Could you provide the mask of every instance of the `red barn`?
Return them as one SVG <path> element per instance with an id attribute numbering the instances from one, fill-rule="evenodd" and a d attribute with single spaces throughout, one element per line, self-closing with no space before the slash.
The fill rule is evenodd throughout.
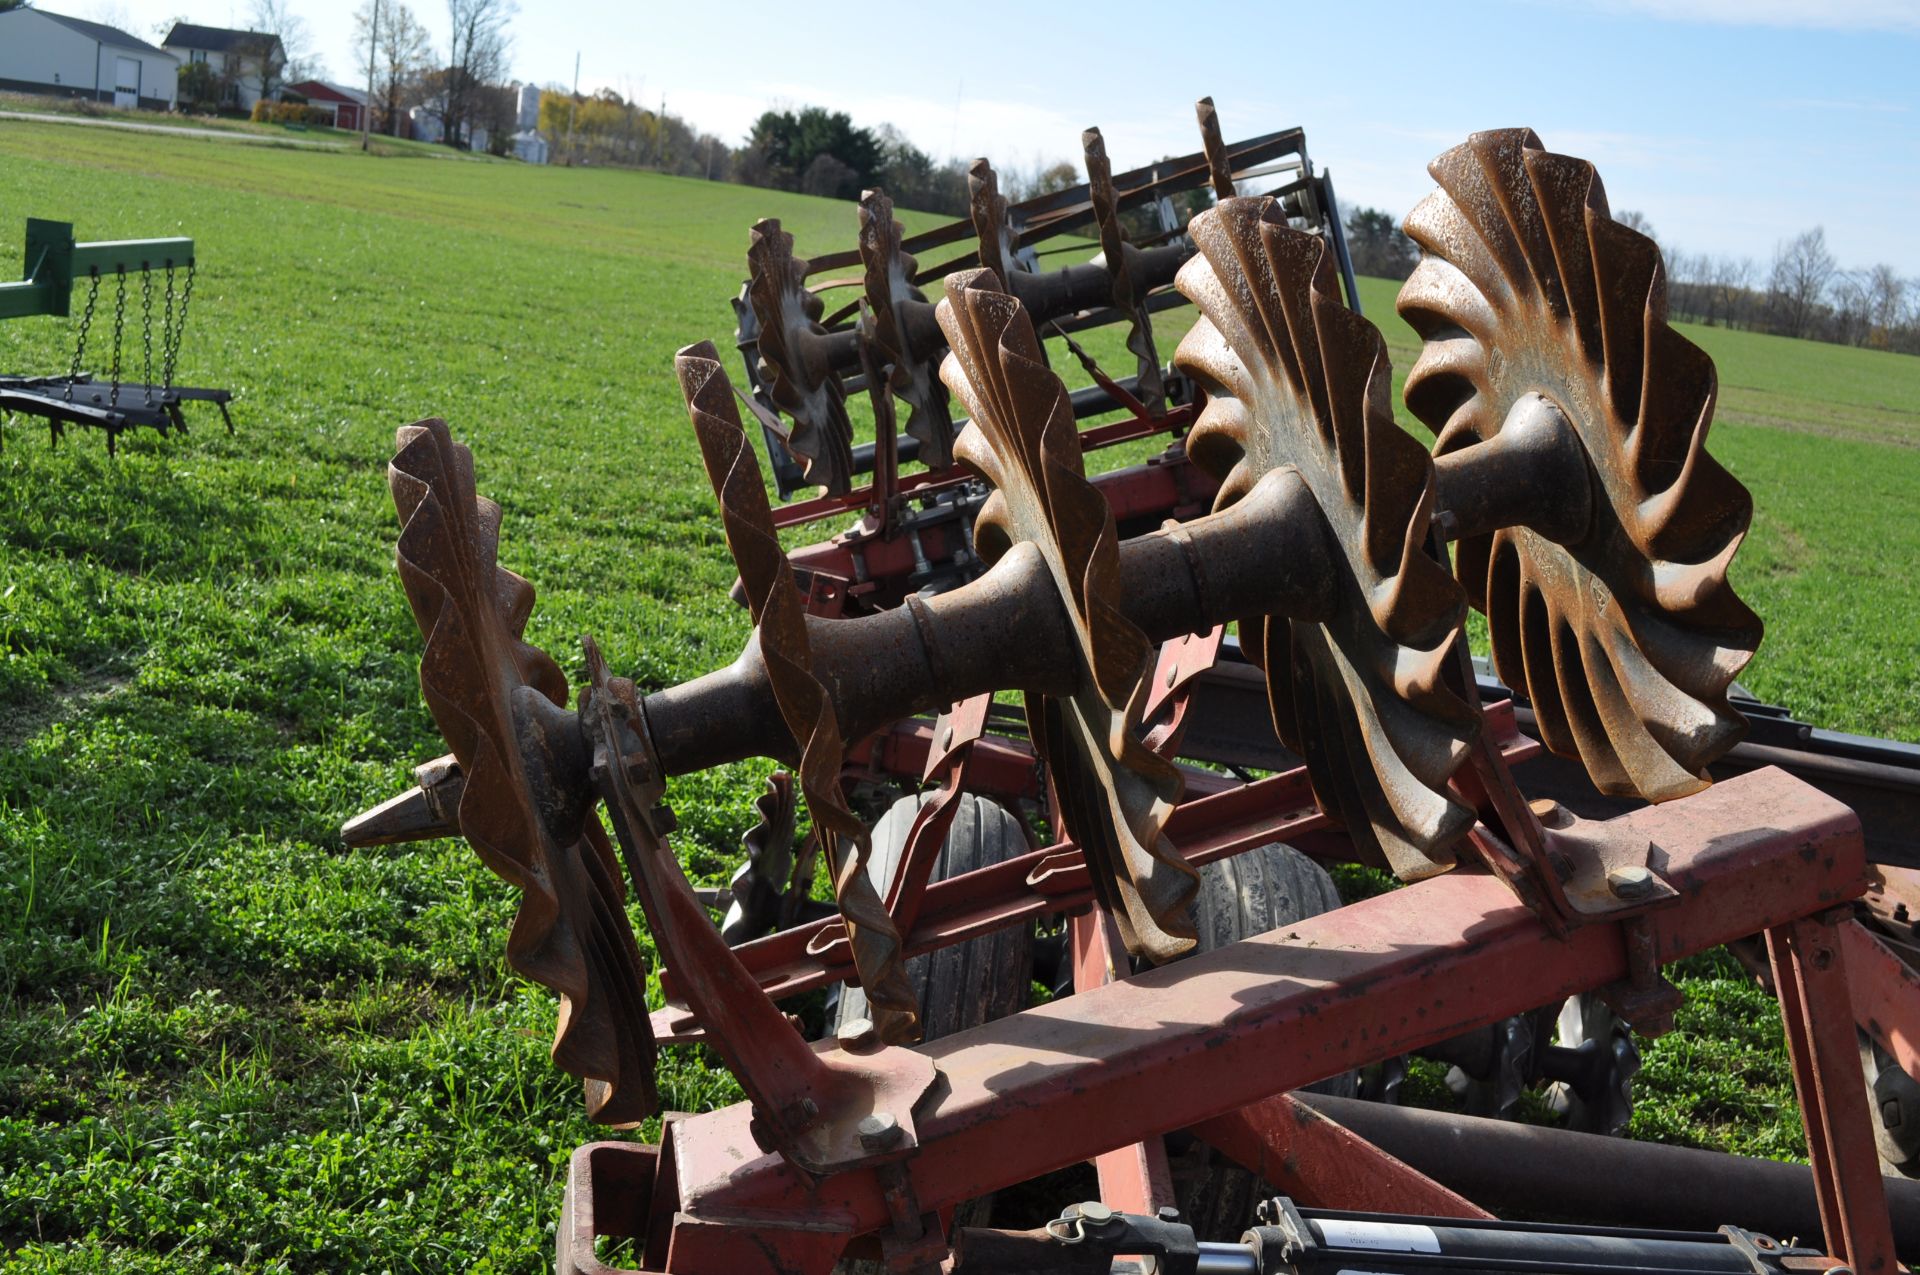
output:
<path id="1" fill-rule="evenodd" d="M 287 85 L 287 91 L 304 97 L 311 108 L 332 113 L 333 127 L 346 130 L 359 130 L 362 126 L 362 116 L 367 108 L 367 97 L 363 91 L 314 80 Z"/>

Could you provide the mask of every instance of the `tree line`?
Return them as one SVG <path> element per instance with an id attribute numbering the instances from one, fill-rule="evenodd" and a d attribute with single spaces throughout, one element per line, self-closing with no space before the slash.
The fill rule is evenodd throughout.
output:
<path id="1" fill-rule="evenodd" d="M 938 162 L 888 123 L 876 129 L 856 125 L 848 114 L 814 106 L 763 112 L 737 148 L 660 107 L 651 109 L 608 89 L 582 96 L 551 85 L 541 93 L 537 128 L 551 143 L 555 162 L 635 167 L 839 199 L 855 199 L 865 188 L 884 188 L 898 206 L 946 216 L 966 216 L 969 206 L 966 163 L 958 158 Z M 1670 314 L 1677 319 L 1920 355 L 1920 279 L 1904 279 L 1891 264 L 1842 269 L 1817 226 L 1780 243 L 1766 267 L 1747 257 L 1666 251 Z M 374 127 L 398 134 L 407 111 L 419 105 L 438 118 L 448 144 L 463 145 L 485 129 L 492 150 L 506 151 L 519 107 L 506 78 L 510 48 L 505 24 L 515 11 L 512 0 L 447 0 L 451 37 L 442 51 L 402 0 L 364 0 L 355 17 L 361 76 L 372 78 Z M 1418 262 L 1419 251 L 1388 212 L 1357 206 L 1344 219 L 1348 247 L 1357 274 L 1405 280 Z M 281 0 L 256 0 L 252 19 L 261 30 L 280 36 L 286 56 L 276 69 L 284 78 L 320 74 L 310 56 L 304 27 Z M 1081 175 L 1070 160 L 1049 160 L 998 172 L 1002 193 L 1014 201 L 1077 185 Z M 1657 240 L 1644 213 L 1622 209 L 1615 219 Z M 1189 216 L 1208 201 L 1200 197 L 1180 212 Z"/>
<path id="2" fill-rule="evenodd" d="M 405 131 L 404 121 L 415 107 L 434 118 L 447 145 L 466 148 L 484 133 L 488 149 L 500 155 L 509 150 L 519 108 L 515 89 L 508 83 L 511 43 L 505 26 L 517 10 L 511 0 L 447 0 L 449 35 L 445 46 L 436 46 L 412 10 L 401 0 L 364 0 L 354 16 L 359 83 L 372 83 L 371 113 L 375 130 L 397 136 Z"/>
<path id="3" fill-rule="evenodd" d="M 1779 243 L 1770 262 L 1762 264 L 1749 257 L 1664 249 L 1670 317 L 1704 324 L 1920 355 L 1920 278 L 1905 278 L 1889 263 L 1843 269 L 1827 246 L 1823 227 L 1816 226 Z M 1418 249 L 1389 214 L 1373 208 L 1355 208 L 1346 219 L 1348 246 L 1357 274 L 1405 280 L 1419 260 Z M 1636 210 L 1621 210 L 1614 219 L 1659 241 L 1647 218 Z"/>
<path id="4" fill-rule="evenodd" d="M 1747 257 L 1673 251 L 1667 253 L 1670 310 L 1677 316 L 1706 324 L 1920 355 L 1920 279 L 1905 278 L 1889 263 L 1853 268 L 1842 267 L 1827 246 L 1823 227 L 1816 226 L 1779 243 L 1770 262 L 1762 265 Z"/>
<path id="5" fill-rule="evenodd" d="M 850 115 L 815 106 L 762 112 L 741 144 L 733 147 L 665 109 L 627 100 L 608 88 L 583 96 L 553 86 L 541 94 L 539 129 L 553 145 L 553 162 L 628 166 L 838 199 L 855 199 L 866 189 L 881 188 L 901 207 L 955 217 L 967 215 L 969 201 L 965 161 L 936 161 L 890 124 L 871 129 L 855 124 Z M 1063 159 L 999 173 L 1003 193 L 1015 200 L 1079 184 L 1079 170 Z"/>

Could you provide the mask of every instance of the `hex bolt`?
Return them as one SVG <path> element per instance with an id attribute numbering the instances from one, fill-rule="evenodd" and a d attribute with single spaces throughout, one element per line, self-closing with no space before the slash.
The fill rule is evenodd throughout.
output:
<path id="1" fill-rule="evenodd" d="M 885 1111 L 877 1111 L 859 1120 L 857 1128 L 858 1138 L 863 1149 L 872 1152 L 884 1151 L 898 1144 L 905 1133 L 892 1113 Z"/>
<path id="2" fill-rule="evenodd" d="M 1642 865 L 1624 865 L 1608 871 L 1607 880 L 1609 888 L 1614 895 L 1623 900 L 1631 900 L 1649 897 L 1657 891 L 1657 880 L 1649 869 Z"/>
<path id="3" fill-rule="evenodd" d="M 877 1042 L 876 1027 L 870 1019 L 862 1017 L 841 1024 L 835 1033 L 840 1048 L 852 1052 L 863 1052 L 873 1047 Z"/>

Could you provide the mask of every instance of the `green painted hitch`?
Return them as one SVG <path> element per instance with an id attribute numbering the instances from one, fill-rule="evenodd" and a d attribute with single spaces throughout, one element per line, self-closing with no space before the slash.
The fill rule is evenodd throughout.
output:
<path id="1" fill-rule="evenodd" d="M 173 238 L 75 243 L 72 224 L 29 217 L 26 231 L 25 274 L 21 282 L 0 283 L 0 320 L 46 315 L 68 316 L 75 280 L 192 266 L 195 246 L 191 238 Z"/>

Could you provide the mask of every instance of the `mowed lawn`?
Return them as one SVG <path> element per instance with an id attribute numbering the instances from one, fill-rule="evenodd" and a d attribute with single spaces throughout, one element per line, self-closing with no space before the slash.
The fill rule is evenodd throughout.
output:
<path id="1" fill-rule="evenodd" d="M 202 411 L 189 438 L 125 440 L 117 461 L 85 433 L 53 451 L 33 423 L 8 429 L 0 464 L 0 1241 L 8 1269 L 534 1271 L 548 1264 L 566 1152 L 598 1133 L 547 1056 L 554 1004 L 503 964 L 511 894 L 458 842 L 349 853 L 337 841 L 340 821 L 408 784 L 410 766 L 442 749 L 417 693 L 418 638 L 391 567 L 396 525 L 384 477 L 396 425 L 437 413 L 474 447 L 480 484 L 506 511 L 502 559 L 540 589 L 529 636 L 577 674 L 584 631 L 647 689 L 695 675 L 736 655 L 748 624 L 725 594 L 733 575 L 669 367 L 675 348 L 705 338 L 728 350 L 749 224 L 779 214 L 808 252 L 852 246 L 851 207 L 761 191 L 626 173 L 359 157 L 0 121 L 0 277 L 17 277 L 24 217 L 72 219 L 83 240 L 192 234 L 203 262 L 179 379 L 236 389 L 234 438 Z M 1822 726 L 1918 738 L 1914 495 L 1920 492 L 1920 360 L 1696 330 L 1724 371 L 1715 451 L 1753 488 L 1759 513 L 1736 578 L 1770 627 L 1746 684 Z M 1770 1006 L 1722 961 L 1690 966 L 1687 1029 L 1651 1046 L 1636 1131 L 1765 1154 L 1797 1155 L 1800 1137 Z M 764 764 L 744 764 L 676 783 L 677 845 L 697 880 L 720 883 L 732 867 Z M 0 325 L 0 372 L 63 371 L 73 325 L 34 319 Z M 699 1051 L 662 1051 L 665 1105 L 695 1111 L 736 1095 Z M 1367 280 L 1364 298 L 1404 372 L 1415 341 L 1391 313 L 1392 284 Z"/>

